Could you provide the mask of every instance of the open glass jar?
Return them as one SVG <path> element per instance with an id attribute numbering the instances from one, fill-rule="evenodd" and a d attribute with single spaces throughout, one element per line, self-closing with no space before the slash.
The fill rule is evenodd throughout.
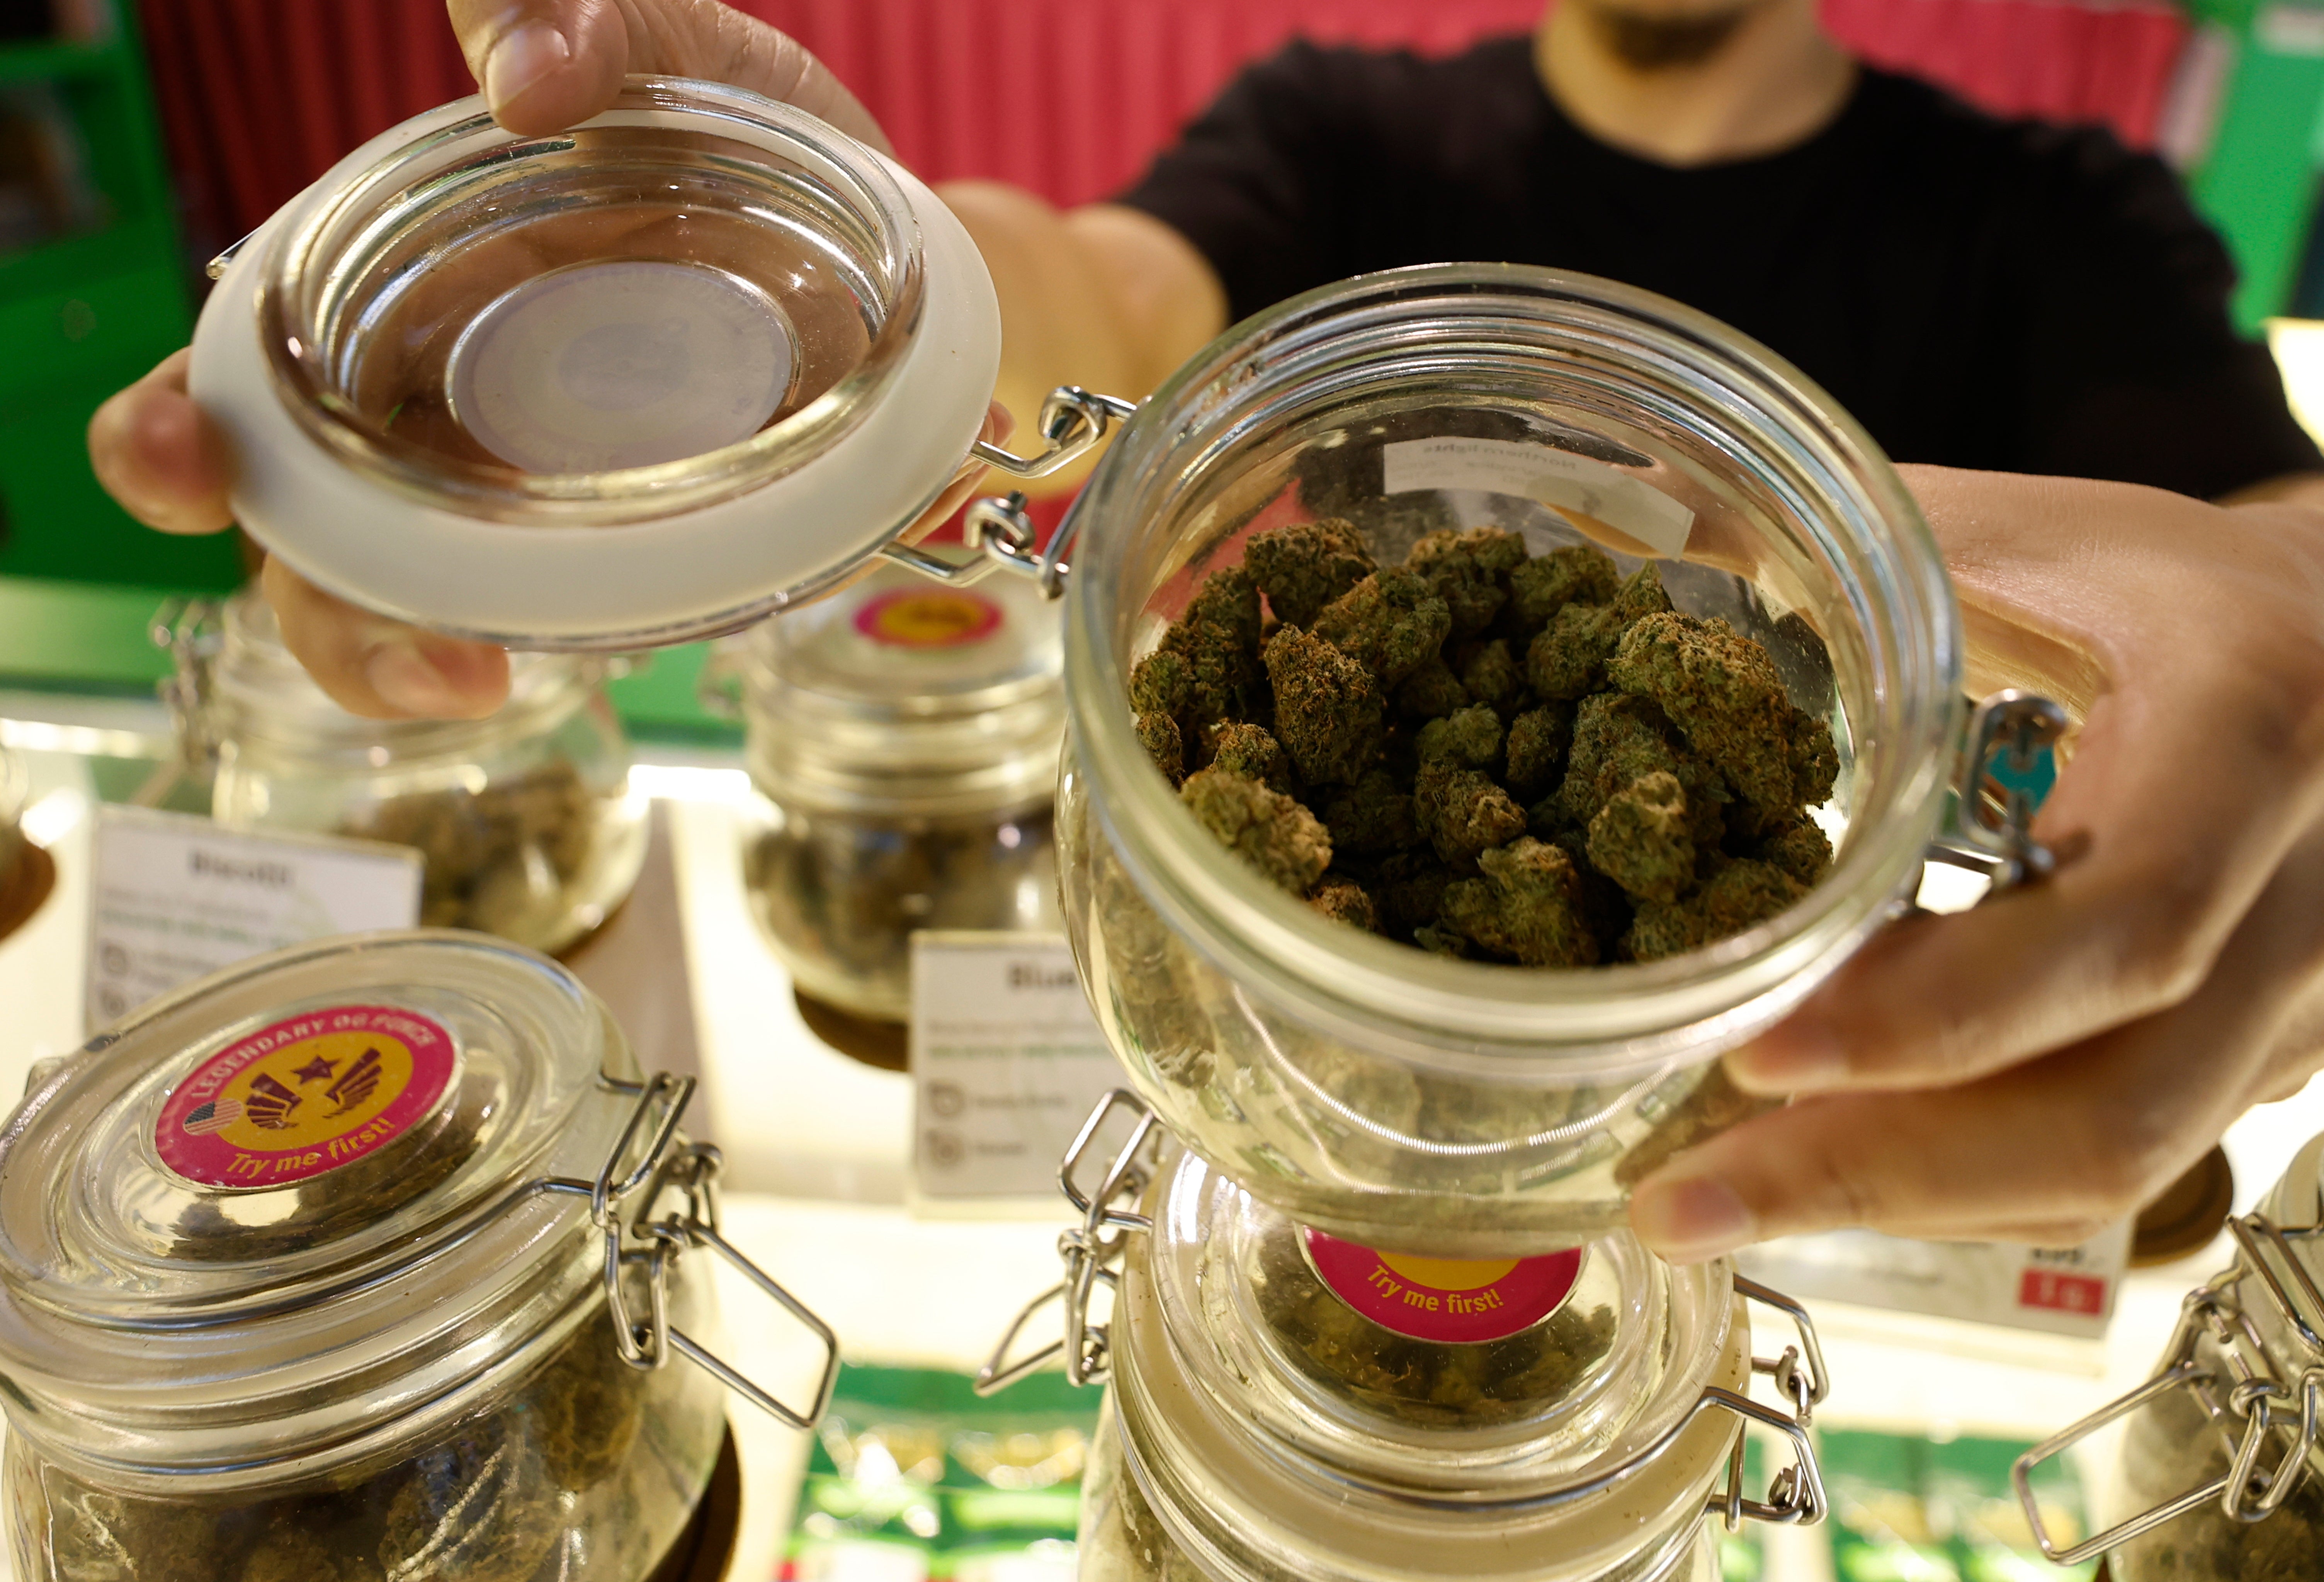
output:
<path id="1" fill-rule="evenodd" d="M 2235 1265 L 2190 1294 L 2158 1370 L 2145 1384 L 2025 1454 L 2013 1471 L 2017 1491 L 2045 1555 L 2067 1564 L 2107 1553 L 2115 1582 L 2299 1582 L 2324 1569 L 2324 1135 L 2302 1148 L 2267 1199 L 2254 1212 L 2227 1221 L 2240 1254 Z M 2040 1464 L 2126 1416 L 2118 1471 L 2108 1490 L 2106 1528 L 2080 1544 L 2061 1544 L 2043 1526 L 2030 1476 Z"/>
<path id="2" fill-rule="evenodd" d="M 970 589 L 940 586 L 905 568 L 884 568 L 838 595 L 767 621 L 715 657 L 706 675 L 707 702 L 732 707 L 729 685 L 737 685 L 757 814 L 744 823 L 742 865 L 753 914 L 802 993 L 859 1016 L 899 1023 L 909 1016 L 910 936 L 920 930 L 1058 930 L 1051 811 L 1064 716 L 1058 612 L 1029 581 L 996 577 Z"/>
<path id="3" fill-rule="evenodd" d="M 227 826 L 348 835 L 415 847 L 425 856 L 420 924 L 475 929 L 548 952 L 563 951 L 599 925 L 629 895 L 644 860 L 649 806 L 627 789 L 631 747 L 604 693 L 605 662 L 578 656 L 513 655 L 510 700 L 482 721 L 379 722 L 348 714 L 314 684 L 284 645 L 271 607 L 252 589 L 217 604 L 189 604 L 161 627 L 178 664 L 169 693 L 188 762 L 210 771 L 212 815 Z"/>
<path id="4" fill-rule="evenodd" d="M 236 518 L 272 553 L 319 586 L 380 612 L 521 648 L 632 648 L 729 630 L 838 584 L 893 541 L 940 496 L 971 456 L 1027 474 L 1061 464 L 1097 437 L 1103 414 L 1068 397 L 1039 424 L 1046 453 L 1028 462 L 979 440 L 1000 357 L 998 307 L 979 253 L 952 214 L 900 165 L 801 112 L 748 91 L 706 82 L 632 78 L 607 112 L 571 131 L 534 138 L 503 131 L 474 97 L 413 118 L 355 151 L 220 262 L 195 339 L 190 387 L 235 449 Z"/>
<path id="5" fill-rule="evenodd" d="M 1090 1325 L 1070 1294 L 1066 1359 L 1070 1377 L 1108 1383 L 1108 1398 L 1084 1491 L 1081 1576 L 1108 1581 L 1498 1577 L 1505 1582 L 1711 1582 L 1720 1575 L 1711 1515 L 1814 1522 L 1826 1504 L 1806 1424 L 1824 1388 L 1813 1332 L 1795 1306 L 1737 1277 L 1726 1262 L 1673 1269 L 1622 1232 L 1548 1257 L 1475 1263 L 1379 1255 L 1297 1226 L 1194 1156 L 1168 1149 L 1158 1169 L 1134 1163 L 1148 1135 L 1138 1131 L 1103 1181 L 1084 1195 L 1074 1180 L 1087 1129 L 1065 1171 L 1085 1220 L 1063 1245 L 1103 1247 L 1121 1261 L 1110 1320 Z M 1752 1296 L 1799 1322 L 1799 1343 L 1757 1371 L 1777 1375 L 1794 1398 L 1788 1412 L 1750 1400 Z M 1789 1439 L 1792 1458 L 1769 1504 L 1746 1498 L 1739 1485 L 1744 1421 L 1761 1421 Z M 1028 1370 L 996 1363 L 979 1384 L 991 1389 Z"/>
<path id="6" fill-rule="evenodd" d="M 1508 266 L 1451 265 L 1372 275 L 1314 292 L 1243 323 L 1188 363 L 1132 419 L 1076 504 L 1065 637 L 1069 732 L 1057 829 L 1067 924 L 1097 1015 L 1141 1091 L 1189 1147 L 1294 1219 L 1366 1246 L 1443 1256 L 1492 1257 L 1575 1246 L 1619 1224 L 1629 1185 L 1673 1152 L 1746 1112 L 1709 1063 L 1794 1007 L 1908 898 L 1946 811 L 1961 727 L 1959 620 L 1935 545 L 1894 472 L 1859 429 L 1785 363 L 1725 327 L 1665 300 L 1601 281 Z M 1794 706 L 1828 723 L 1839 753 L 1837 790 L 1818 814 L 1838 856 L 1805 901 L 1735 937 L 1667 961 L 1566 971 L 1513 969 L 1428 954 L 1331 921 L 1256 872 L 1198 823 L 1141 746 L 1128 700 L 1130 672 L 1211 572 L 1238 564 L 1255 532 L 1325 516 L 1350 521 L 1385 566 L 1431 529 L 1489 524 L 1521 533 L 1535 550 L 1597 538 L 1626 570 L 1653 558 L 1679 611 L 1722 618 L 1769 648 Z"/>
<path id="7" fill-rule="evenodd" d="M 678 1136 L 691 1080 L 641 1074 L 604 1007 L 553 961 L 478 935 L 420 932 L 359 936 L 263 956 L 165 998 L 40 1072 L 0 1142 L 0 1372 L 8 1380 L 5 1494 L 15 1576 L 30 1582 L 205 1582 L 381 1577 L 450 1582 L 644 1582 L 684 1539 L 722 1449 L 727 1389 L 702 1359 L 712 1297 L 697 1248 L 735 1257 L 715 1229 L 715 1151 Z M 816 1416 L 836 1365 L 835 1349 L 816 1403 L 797 1412 L 741 1386 L 794 1423 Z M 830 1332 L 783 1296 L 828 1351 Z"/>

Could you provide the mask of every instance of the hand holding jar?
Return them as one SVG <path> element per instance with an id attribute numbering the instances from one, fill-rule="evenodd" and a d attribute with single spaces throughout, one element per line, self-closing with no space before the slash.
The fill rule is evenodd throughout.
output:
<path id="1" fill-rule="evenodd" d="M 888 145 L 877 124 L 828 72 L 789 39 L 724 6 L 687 3 L 610 6 L 557 0 L 521 6 L 489 6 L 454 0 L 451 18 L 498 119 L 514 132 L 547 133 L 586 119 L 611 103 L 628 72 L 724 80 L 789 102 L 883 152 Z M 288 645 L 336 702 L 355 713 L 374 718 L 480 718 L 500 706 L 509 688 L 507 657 L 495 646 L 422 630 L 360 608 L 318 587 L 272 558 L 262 580 Z M 163 531 L 208 534 L 231 524 L 232 450 L 221 431 L 188 394 L 189 354 L 179 353 L 105 405 L 90 426 L 91 457 L 103 484 L 134 516 Z M 947 519 L 970 495 L 983 465 L 966 463 L 954 483 L 902 538 L 910 543 Z M 994 405 L 981 437 L 994 444 L 1008 438 L 1008 413 Z"/>
<path id="2" fill-rule="evenodd" d="M 2030 685 L 2066 704 L 2079 726 L 2034 832 L 2060 858 L 2052 878 L 1958 917 L 1912 919 L 1877 937 L 1791 1020 L 1727 1059 L 1733 1078 L 1749 1090 L 1803 1098 L 1709 1143 L 1639 1188 L 1633 1216 L 1643 1237 L 1668 1256 L 1700 1259 L 1763 1237 L 1858 1224 L 1901 1235 L 2071 1244 L 2135 1210 L 2194 1162 L 2248 1106 L 2291 1096 L 2324 1063 L 2324 515 L 2297 505 L 2216 506 L 2136 486 L 1918 469 L 1905 474 L 1937 534 L 1964 610 L 1969 690 Z"/>

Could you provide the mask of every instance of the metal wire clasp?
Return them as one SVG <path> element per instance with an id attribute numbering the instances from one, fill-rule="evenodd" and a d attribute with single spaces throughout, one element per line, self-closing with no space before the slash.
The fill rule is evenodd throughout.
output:
<path id="1" fill-rule="evenodd" d="M 1050 599 L 1059 597 L 1070 568 L 1062 556 L 1078 530 L 1077 509 L 1070 510 L 1045 550 L 1026 511 L 1026 496 L 1015 491 L 1004 496 L 981 498 L 970 505 L 963 520 L 965 543 L 982 556 L 959 564 L 910 546 L 891 543 L 881 551 L 883 557 L 936 580 L 954 585 L 967 585 L 1002 567 L 1036 579 Z M 1045 400 L 1038 424 L 1045 446 L 1040 455 L 1028 459 L 981 440 L 972 449 L 976 457 L 1017 477 L 1036 478 L 1055 472 L 1091 449 L 1105 437 L 1112 421 L 1129 419 L 1139 410 L 1137 403 L 1070 386 L 1060 386 Z"/>
<path id="2" fill-rule="evenodd" d="M 1777 1524 L 1815 1525 L 1829 1513 L 1829 1503 L 1811 1432 L 1813 1411 L 1829 1393 L 1829 1379 L 1813 1322 L 1798 1301 L 1738 1274 L 1734 1278 L 1735 1291 L 1748 1300 L 1772 1308 L 1792 1320 L 1798 1340 L 1773 1359 L 1754 1356 L 1752 1373 L 1771 1378 L 1793 1406 L 1789 1416 L 1734 1392 L 1709 1385 L 1694 1411 L 1715 1405 L 1743 1418 L 1729 1452 L 1726 1487 L 1709 1497 L 1707 1512 L 1721 1518 L 1729 1532 L 1738 1531 L 1746 1518 Z M 1749 1500 L 1743 1493 L 1745 1438 L 1752 1421 L 1783 1434 L 1792 1446 L 1794 1462 L 1775 1474 L 1766 1501 Z"/>
<path id="3" fill-rule="evenodd" d="M 2215 1499 L 2230 1521 L 2249 1524 L 2277 1511 L 2309 1473 L 2324 1410 L 2324 1295 L 2292 1246 L 2292 1240 L 2324 1237 L 2324 1224 L 2286 1228 L 2255 1212 L 2227 1221 L 2243 1256 L 2232 1269 L 2189 1294 L 2161 1367 L 2147 1382 L 2022 1455 L 2012 1467 L 2013 1485 L 2034 1537 L 2046 1558 L 2063 1565 L 2077 1564 L 2141 1536 Z M 2046 1530 L 2031 1482 L 2032 1471 L 2105 1427 L 2183 1387 L 2193 1395 L 2230 1454 L 2229 1470 L 2219 1476 L 2158 1504 L 2078 1544 L 2063 1544 Z M 2242 1298 L 2255 1285 L 2308 1355 L 2296 1371 L 2270 1352 Z M 2272 1467 L 2262 1468 L 2263 1456 L 2272 1438 L 2283 1447 Z"/>
<path id="4" fill-rule="evenodd" d="M 696 1086 L 695 1079 L 661 1072 L 642 1084 L 610 1081 L 614 1090 L 636 1096 L 626 1123 L 592 1182 L 552 1181 L 553 1188 L 588 1192 L 592 1222 L 604 1236 L 605 1287 L 620 1356 L 626 1364 L 643 1372 L 660 1368 L 674 1350 L 770 1413 L 793 1427 L 812 1428 L 827 1409 L 838 1373 L 838 1344 L 831 1329 L 722 1236 L 715 1184 L 724 1159 L 715 1145 L 687 1142 L 678 1129 Z M 825 1355 L 811 1407 L 794 1411 L 669 1321 L 669 1276 L 687 1250 L 707 1247 L 733 1265 L 820 1340 Z M 674 1192 L 677 1205 L 658 1216 L 657 1208 Z"/>
<path id="5" fill-rule="evenodd" d="M 2031 826 L 2043 797 L 2027 785 L 2039 767 L 2040 754 L 2063 738 L 2070 722 L 2064 708 L 2046 696 L 2006 688 L 1984 699 L 1973 713 L 1956 785 L 1959 808 L 1958 824 L 1931 846 L 1930 859 L 1986 874 L 1992 881 L 1991 895 L 2050 874 L 2055 865 L 2052 852 L 2032 836 Z M 1998 798 L 1989 793 L 1988 785 L 1998 786 Z"/>
<path id="6" fill-rule="evenodd" d="M 1119 1292 L 1119 1265 L 1131 1233 L 1151 1229 L 1150 1219 L 1126 1207 L 1139 1200 L 1152 1178 L 1159 1131 L 1157 1119 L 1143 1100 L 1125 1090 L 1114 1090 L 1101 1099 L 1065 1154 L 1058 1170 L 1059 1189 L 1083 1217 L 1082 1224 L 1061 1232 L 1058 1246 L 1066 1277 L 1029 1301 L 1011 1322 L 992 1354 L 975 1376 L 973 1387 L 979 1396 L 991 1395 L 1037 1371 L 1062 1354 L 1067 1380 L 1076 1385 L 1107 1383 L 1111 1374 L 1111 1325 L 1092 1322 L 1089 1305 L 1098 1285 Z M 1135 1116 L 1135 1123 L 1094 1190 L 1084 1190 L 1077 1181 L 1078 1169 L 1110 1115 L 1118 1108 Z M 1063 1305 L 1063 1336 L 1013 1363 L 1008 1359 L 1023 1332 L 1040 1311 L 1054 1301 Z"/>

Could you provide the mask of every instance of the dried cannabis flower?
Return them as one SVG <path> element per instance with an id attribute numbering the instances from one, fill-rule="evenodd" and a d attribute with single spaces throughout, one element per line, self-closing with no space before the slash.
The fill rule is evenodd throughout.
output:
<path id="1" fill-rule="evenodd" d="M 1299 803 L 1257 782 L 1213 767 L 1189 777 L 1179 792 L 1183 801 L 1221 842 L 1275 882 L 1296 895 L 1305 895 L 1321 877 L 1331 860 L 1330 837 L 1323 825 Z"/>
<path id="2" fill-rule="evenodd" d="M 1318 613 L 1377 569 L 1361 536 L 1346 520 L 1328 518 L 1255 535 L 1249 544 L 1244 566 L 1266 597 L 1271 612 L 1281 623 L 1305 628 L 1313 625 Z"/>
<path id="3" fill-rule="evenodd" d="M 1369 575 L 1317 615 L 1313 633 L 1337 647 L 1364 665 L 1384 687 L 1393 687 L 1438 654 L 1451 629 L 1451 613 L 1443 599 L 1424 580 L 1406 570 L 1389 568 Z"/>
<path id="4" fill-rule="evenodd" d="M 1384 736 L 1382 694 L 1370 672 L 1338 647 L 1294 627 L 1283 628 L 1266 648 L 1266 670 L 1274 688 L 1276 733 L 1302 778 L 1310 784 L 1353 784 L 1379 755 Z"/>
<path id="5" fill-rule="evenodd" d="M 1215 836 L 1325 915 L 1429 951 L 1541 967 L 1659 959 L 1737 934 L 1796 903 L 1831 866 L 1830 842 L 1805 811 L 1830 796 L 1840 764 L 1829 728 L 1793 703 L 1768 650 L 1724 624 L 1675 612 L 1651 563 L 1625 578 L 1602 551 L 1572 546 L 1529 559 L 1517 535 L 1490 528 L 1423 534 L 1400 566 L 1376 567 L 1346 520 L 1330 520 L 1252 535 L 1245 568 L 1213 573 L 1191 608 L 1131 675 L 1139 739 Z M 1784 662 L 1804 664 L 1821 649 L 1804 623 L 1786 616 Z M 1272 616 L 1261 644 L 1260 592 Z"/>

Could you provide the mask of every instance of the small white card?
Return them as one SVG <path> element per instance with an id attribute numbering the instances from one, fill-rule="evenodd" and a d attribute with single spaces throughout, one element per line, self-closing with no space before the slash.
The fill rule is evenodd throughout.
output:
<path id="1" fill-rule="evenodd" d="M 1382 447 L 1384 494 L 1428 490 L 1470 490 L 1530 499 L 1556 509 L 1590 517 L 1645 545 L 1657 555 L 1673 559 L 1683 555 L 1695 517 L 1691 509 L 1643 480 L 1605 463 L 1536 443 L 1447 437 L 1393 443 Z"/>
<path id="2" fill-rule="evenodd" d="M 227 830 L 200 816 L 105 804 L 98 808 L 94 834 L 85 1011 L 91 1031 L 114 1022 L 155 997 L 250 956 L 327 935 L 414 925 L 420 902 L 422 858 L 414 849 L 368 841 Z"/>
<path id="3" fill-rule="evenodd" d="M 1997 1243 L 1938 1243 L 1852 1230 L 1785 1238 L 1742 1250 L 1736 1259 L 1744 1273 L 1791 1295 L 2091 1338 L 2103 1337 L 2127 1266 L 2134 1224 L 2127 1220 L 2080 1246 L 2043 1248 Z"/>
<path id="4" fill-rule="evenodd" d="M 1066 941 L 1053 935 L 1001 933 L 924 932 L 914 935 L 909 1062 L 914 1082 L 914 1178 L 918 1199 L 933 1205 L 951 1200 L 1027 1197 L 1057 1208 L 1056 1175 L 1062 1154 L 1101 1096 L 1127 1081 L 1088 1005 Z"/>

